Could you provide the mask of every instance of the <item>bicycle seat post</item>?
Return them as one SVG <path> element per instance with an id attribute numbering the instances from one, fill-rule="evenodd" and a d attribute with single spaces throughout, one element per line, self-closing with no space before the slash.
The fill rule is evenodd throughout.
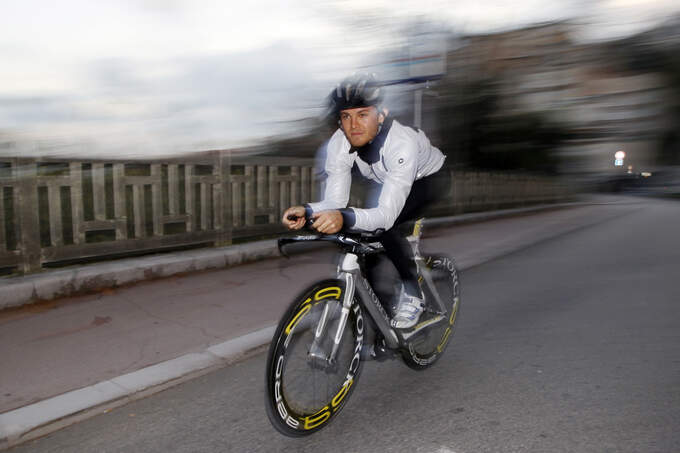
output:
<path id="1" fill-rule="evenodd" d="M 414 225 L 411 235 L 407 236 L 406 240 L 407 239 L 413 249 L 414 254 L 414 258 L 417 260 L 420 256 L 420 252 L 419 247 L 420 239 L 422 235 L 422 231 L 424 223 L 424 217 L 417 219 Z"/>

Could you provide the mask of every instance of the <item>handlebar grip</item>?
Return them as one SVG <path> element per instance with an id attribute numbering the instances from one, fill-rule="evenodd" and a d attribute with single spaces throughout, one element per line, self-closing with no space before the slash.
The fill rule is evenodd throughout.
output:
<path id="1" fill-rule="evenodd" d="M 286 218 L 291 221 L 296 221 L 301 218 L 306 218 L 302 216 L 297 216 L 293 214 L 289 214 Z M 307 223 L 311 225 L 312 224 L 314 223 L 314 219 L 312 219 L 311 217 L 307 219 Z"/>

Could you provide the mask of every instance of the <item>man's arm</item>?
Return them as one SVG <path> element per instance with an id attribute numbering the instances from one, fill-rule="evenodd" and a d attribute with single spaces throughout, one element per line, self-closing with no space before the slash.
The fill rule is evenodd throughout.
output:
<path id="1" fill-rule="evenodd" d="M 343 224 L 341 215 L 337 209 L 346 207 L 348 201 L 351 184 L 351 173 L 352 163 L 348 153 L 349 144 L 345 142 L 343 133 L 338 130 L 327 144 L 327 154 L 325 164 L 325 170 L 328 175 L 322 201 L 314 203 L 309 203 L 303 206 L 294 206 L 285 211 L 282 222 L 287 228 L 296 230 L 301 228 L 305 225 L 308 218 L 314 219 L 313 229 L 325 234 L 331 234 L 340 230 Z M 295 216 L 295 220 L 287 218 Z"/>
<path id="2" fill-rule="evenodd" d="M 348 223 L 347 227 L 367 231 L 374 231 L 378 229 L 390 230 L 403 208 L 417 174 L 417 149 L 410 143 L 405 143 L 401 146 L 391 149 L 390 156 L 386 156 L 386 164 L 388 172 L 381 191 L 377 207 L 368 209 L 351 208 L 354 214 L 355 220 L 353 225 Z"/>
<path id="3" fill-rule="evenodd" d="M 327 155 L 324 167 L 327 177 L 323 198 L 321 202 L 311 203 L 307 204 L 311 211 L 308 215 L 314 212 L 332 209 L 338 209 L 346 207 L 348 202 L 351 184 L 351 172 L 353 161 L 349 154 L 349 144 L 340 129 L 330 139 L 327 146 Z"/>
<path id="4" fill-rule="evenodd" d="M 351 167 L 346 168 L 327 168 L 326 171 L 328 175 L 322 201 L 313 203 L 306 204 L 312 212 L 316 212 L 331 209 L 338 209 L 346 207 L 349 200 L 349 195 L 351 184 Z"/>

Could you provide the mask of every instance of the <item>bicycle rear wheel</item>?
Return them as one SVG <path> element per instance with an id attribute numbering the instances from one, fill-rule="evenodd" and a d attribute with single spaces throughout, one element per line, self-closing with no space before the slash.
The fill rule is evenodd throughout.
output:
<path id="1" fill-rule="evenodd" d="M 266 406 L 268 416 L 274 427 L 283 434 L 294 437 L 308 435 L 326 426 L 341 410 L 351 394 L 361 369 L 360 355 L 363 342 L 363 319 L 360 306 L 354 301 L 341 336 L 334 363 L 323 360 L 330 355 L 341 314 L 344 291 L 344 282 L 337 279 L 329 279 L 310 286 L 297 297 L 281 319 L 269 349 L 266 370 Z M 310 351 L 320 324 L 325 326 L 323 335 L 316 342 L 313 355 Z"/>
<path id="2" fill-rule="evenodd" d="M 422 370 L 434 364 L 442 355 L 454 331 L 460 308 L 460 291 L 459 276 L 454 262 L 450 257 L 435 255 L 425 256 L 425 262 L 430 272 L 435 288 L 446 307 L 447 312 L 445 317 L 441 319 L 442 315 L 434 313 L 439 310 L 433 302 L 433 294 L 426 285 L 422 285 L 425 295 L 426 303 L 429 309 L 420 319 L 419 324 L 415 326 L 414 331 L 426 323 L 433 323 L 428 327 L 423 329 L 409 340 L 408 347 L 402 350 L 402 357 L 405 363 L 413 369 Z"/>

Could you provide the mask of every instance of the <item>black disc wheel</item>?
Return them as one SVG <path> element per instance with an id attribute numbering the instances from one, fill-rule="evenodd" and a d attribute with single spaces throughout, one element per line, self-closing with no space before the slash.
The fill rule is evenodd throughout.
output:
<path id="1" fill-rule="evenodd" d="M 269 349 L 266 370 L 266 403 L 267 413 L 274 427 L 283 434 L 290 436 L 301 436 L 310 434 L 326 426 L 341 410 L 354 389 L 361 367 L 360 353 L 362 348 L 364 323 L 360 307 L 354 300 L 347 314 L 344 328 L 340 333 L 338 327 L 343 317 L 344 281 L 332 279 L 320 282 L 309 287 L 298 296 L 281 319 Z"/>

